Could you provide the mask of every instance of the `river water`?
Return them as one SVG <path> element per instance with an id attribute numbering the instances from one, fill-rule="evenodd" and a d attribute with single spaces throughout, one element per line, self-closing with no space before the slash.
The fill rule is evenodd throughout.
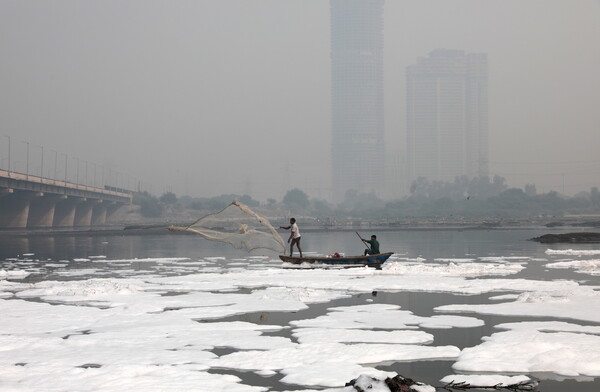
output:
<path id="1" fill-rule="evenodd" d="M 8 280 L 23 283 L 33 283 L 57 280 L 82 280 L 94 278 L 121 278 L 126 270 L 127 277 L 146 276 L 184 276 L 204 269 L 266 270 L 283 268 L 272 253 L 256 251 L 252 256 L 270 255 L 274 261 L 254 263 L 245 252 L 220 243 L 207 241 L 194 235 L 158 234 L 105 235 L 101 233 L 42 235 L 38 233 L 27 236 L 0 235 L 0 270 L 26 270 L 32 272 L 28 277 Z M 598 245 L 563 244 L 548 246 L 528 239 L 550 232 L 545 228 L 517 228 L 513 229 L 467 230 L 373 230 L 360 232 L 364 238 L 376 233 L 383 252 L 390 251 L 407 260 L 435 261 L 439 263 L 459 263 L 465 260 L 502 257 L 512 260 L 521 260 L 524 270 L 506 277 L 545 281 L 566 280 L 576 281 L 583 285 L 600 285 L 600 276 L 577 273 L 571 269 L 551 269 L 544 266 L 551 261 L 546 252 L 547 248 L 590 250 L 599 249 Z M 494 303 L 489 297 L 503 293 L 467 295 L 439 292 L 391 290 L 377 290 L 370 293 L 353 293 L 348 297 L 310 305 L 308 309 L 295 312 L 251 312 L 225 317 L 216 321 L 244 321 L 259 324 L 271 324 L 289 327 L 291 321 L 311 319 L 327 314 L 327 308 L 367 304 L 394 304 L 425 318 L 436 314 L 435 308 L 442 305 Z M 478 327 L 427 330 L 434 335 L 435 346 L 452 345 L 461 349 L 480 345 L 482 338 L 498 332 L 493 326 L 502 323 L 524 321 L 552 321 L 558 318 L 469 314 L 484 321 L 484 325 Z M 330 254 L 336 252 L 361 255 L 364 248 L 353 231 L 319 230 L 304 229 L 302 246 L 305 253 Z M 381 363 L 373 366 L 439 387 L 441 377 L 454 373 L 451 360 L 420 361 Z M 528 374 L 542 381 L 539 389 L 546 392 L 563 391 L 577 391 L 588 392 L 600 390 L 600 379 L 587 377 L 565 377 L 550 373 Z M 253 373 L 213 368 L 210 372 L 235 375 L 242 379 L 242 384 L 267 387 L 273 390 L 301 390 L 307 387 L 280 382 L 281 376 L 261 377 Z M 211 264 L 206 266 L 200 264 L 185 268 L 160 262 L 164 258 L 188 258 L 192 260 L 211 260 Z M 266 334 L 291 338 L 290 328 Z M 228 354 L 236 350 L 222 348 L 213 350 L 218 355 Z M 596 326 L 591 321 L 568 320 L 577 324 Z M 110 263 L 111 259 L 125 262 Z"/>

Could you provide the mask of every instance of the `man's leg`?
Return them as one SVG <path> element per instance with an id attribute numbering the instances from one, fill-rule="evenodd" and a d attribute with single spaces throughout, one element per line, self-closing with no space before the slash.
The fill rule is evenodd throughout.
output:
<path id="1" fill-rule="evenodd" d="M 297 247 L 300 255 L 300 257 L 304 257 L 302 256 L 302 252 L 300 244 L 301 237 L 300 237 L 295 240 L 296 242 Z"/>

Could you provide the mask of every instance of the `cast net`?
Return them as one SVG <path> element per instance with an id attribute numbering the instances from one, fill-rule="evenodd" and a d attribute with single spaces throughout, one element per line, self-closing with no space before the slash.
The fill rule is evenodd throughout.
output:
<path id="1" fill-rule="evenodd" d="M 256 249 L 269 249 L 281 253 L 285 253 L 285 244 L 283 240 L 267 219 L 259 215 L 246 206 L 234 200 L 232 203 L 222 210 L 205 216 L 199 219 L 190 225 L 185 227 L 177 226 L 170 226 L 168 230 L 175 231 L 185 231 L 198 234 L 207 239 L 210 240 L 228 243 L 239 249 L 246 249 L 248 252 Z"/>

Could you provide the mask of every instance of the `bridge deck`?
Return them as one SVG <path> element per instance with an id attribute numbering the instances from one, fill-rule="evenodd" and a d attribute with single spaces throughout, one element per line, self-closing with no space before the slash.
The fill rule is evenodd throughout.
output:
<path id="1" fill-rule="evenodd" d="M 123 203 L 129 203 L 132 197 L 131 193 L 118 191 L 73 183 L 70 182 L 13 172 L 9 172 L 5 170 L 0 170 L 0 189 L 4 189 L 30 191 L 72 196 L 85 197 Z"/>

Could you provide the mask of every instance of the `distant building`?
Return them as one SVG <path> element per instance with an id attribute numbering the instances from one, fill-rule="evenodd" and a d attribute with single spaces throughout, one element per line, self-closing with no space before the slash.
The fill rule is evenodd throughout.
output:
<path id="1" fill-rule="evenodd" d="M 331 14 L 332 116 L 332 181 L 334 202 L 342 201 L 347 190 L 354 189 L 360 192 L 378 192 L 384 184 L 384 102 L 383 81 L 383 12 L 384 0 L 330 0 Z"/>
<path id="2" fill-rule="evenodd" d="M 418 59 L 417 64 L 407 67 L 407 142 L 408 180 L 409 184 L 419 177 L 424 177 L 431 181 L 453 181 L 457 176 L 480 177 L 489 175 L 488 142 L 488 68 L 487 55 L 480 53 L 467 54 L 463 51 L 439 49 L 431 52 L 428 57 Z"/>

